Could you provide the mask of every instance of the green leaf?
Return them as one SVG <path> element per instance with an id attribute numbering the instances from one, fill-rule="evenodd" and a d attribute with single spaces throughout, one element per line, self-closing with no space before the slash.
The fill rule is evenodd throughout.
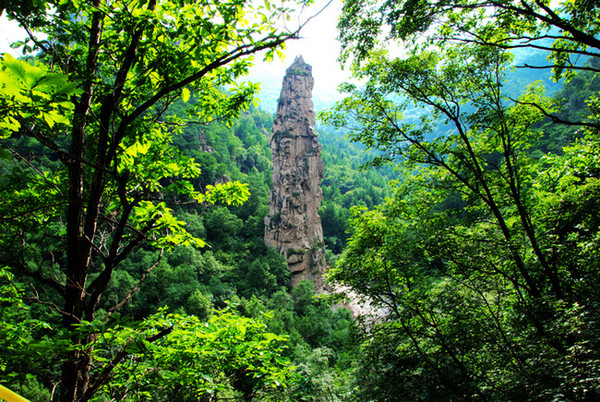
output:
<path id="1" fill-rule="evenodd" d="M 182 101 L 186 103 L 189 101 L 190 97 L 190 92 L 188 88 L 186 87 L 185 86 L 182 90 Z"/>

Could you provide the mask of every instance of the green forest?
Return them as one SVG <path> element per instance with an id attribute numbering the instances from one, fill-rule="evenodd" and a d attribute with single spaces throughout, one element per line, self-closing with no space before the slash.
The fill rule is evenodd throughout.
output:
<path id="1" fill-rule="evenodd" d="M 306 23 L 293 16 L 313 3 L 233 0 L 4 0 L 0 11 L 23 28 L 27 39 L 14 45 L 23 57 L 0 56 L 0 400 L 47 401 L 600 401 L 600 3 L 580 0 L 343 0 L 337 28 L 341 49 L 339 60 L 352 74 L 353 82 L 341 85 L 342 99 L 329 109 L 319 110 L 317 131 L 325 167 L 321 216 L 331 292 L 316 294 L 309 280 L 292 288 L 285 258 L 263 243 L 273 172 L 269 139 L 274 116 L 258 107 L 260 84 L 244 80 L 256 57 L 271 60 L 284 54 L 286 43 L 299 37 Z M 345 305 L 358 303 L 365 313 L 355 317 Z"/>

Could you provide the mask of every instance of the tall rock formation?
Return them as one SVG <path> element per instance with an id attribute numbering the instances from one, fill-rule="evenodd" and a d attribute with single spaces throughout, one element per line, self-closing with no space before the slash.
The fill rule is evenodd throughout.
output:
<path id="1" fill-rule="evenodd" d="M 269 214 L 265 219 L 265 242 L 267 246 L 273 246 L 285 257 L 292 276 L 292 286 L 296 286 L 303 278 L 314 281 L 316 291 L 322 291 L 325 266 L 322 225 L 318 212 L 323 196 L 320 186 L 324 170 L 321 154 L 321 147 L 314 131 L 315 117 L 311 96 L 314 83 L 311 67 L 299 56 L 287 70 L 284 78 L 280 97 L 270 139 L 273 163 L 273 189 L 270 196 Z"/>

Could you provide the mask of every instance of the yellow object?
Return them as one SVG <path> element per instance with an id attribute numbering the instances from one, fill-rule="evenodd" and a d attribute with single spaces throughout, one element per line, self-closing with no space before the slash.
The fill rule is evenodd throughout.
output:
<path id="1" fill-rule="evenodd" d="M 0 400 L 4 400 L 7 402 L 28 402 L 30 401 L 24 398 L 7 388 L 1 385 L 0 386 Z"/>

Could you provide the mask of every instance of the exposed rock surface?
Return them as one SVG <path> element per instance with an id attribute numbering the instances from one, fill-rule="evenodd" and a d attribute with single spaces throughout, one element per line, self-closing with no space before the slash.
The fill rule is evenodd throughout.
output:
<path id="1" fill-rule="evenodd" d="M 296 286 L 303 278 L 314 281 L 316 291 L 322 291 L 325 263 L 322 226 L 318 212 L 323 196 L 320 186 L 324 170 L 321 154 L 321 147 L 314 131 L 315 117 L 311 96 L 314 83 L 310 66 L 299 56 L 286 71 L 270 139 L 273 163 L 273 189 L 270 196 L 269 214 L 265 219 L 265 243 L 269 246 L 273 246 L 285 257 L 292 276 L 292 286 Z"/>
<path id="2" fill-rule="evenodd" d="M 200 152 L 213 153 L 214 153 L 214 148 L 209 145 L 206 136 L 203 132 L 199 132 L 198 137 L 199 148 Z"/>

